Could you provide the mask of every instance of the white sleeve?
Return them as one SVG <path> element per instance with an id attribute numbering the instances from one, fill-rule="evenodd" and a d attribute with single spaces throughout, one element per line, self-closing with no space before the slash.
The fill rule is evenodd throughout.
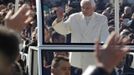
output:
<path id="1" fill-rule="evenodd" d="M 71 33 L 71 19 L 69 18 L 68 17 L 67 21 L 64 22 L 62 21 L 58 23 L 56 22 L 57 20 L 56 18 L 52 24 L 52 26 L 55 30 L 57 32 L 63 35 L 65 35 Z"/>
<path id="2" fill-rule="evenodd" d="M 102 43 L 105 43 L 106 40 L 109 35 L 108 26 L 108 22 L 107 17 L 104 17 L 103 22 L 102 20 L 101 31 L 101 39 L 100 39 Z"/>

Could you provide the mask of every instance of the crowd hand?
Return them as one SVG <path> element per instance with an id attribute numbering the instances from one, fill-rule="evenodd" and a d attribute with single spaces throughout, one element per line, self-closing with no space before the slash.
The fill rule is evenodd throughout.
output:
<path id="1" fill-rule="evenodd" d="M 18 32 L 22 32 L 21 31 L 25 26 L 26 25 L 30 23 L 32 21 L 33 17 L 31 16 L 32 10 L 30 10 L 30 7 L 26 4 L 22 5 L 18 10 L 18 11 L 13 14 L 13 12 L 14 11 L 10 10 L 9 11 L 5 17 L 4 21 L 5 19 L 5 24 L 6 26 L 15 30 Z"/>
<path id="2" fill-rule="evenodd" d="M 61 7 L 57 7 L 56 9 L 57 21 L 58 22 L 62 21 L 62 20 L 64 17 L 64 9 Z"/>
<path id="3" fill-rule="evenodd" d="M 99 40 L 96 41 L 96 54 L 98 66 L 103 68 L 109 73 L 111 73 L 113 69 L 117 64 L 118 66 L 118 64 L 126 54 L 129 50 L 130 49 L 126 46 L 124 45 L 128 43 L 128 39 L 126 38 L 124 38 L 118 35 L 117 33 L 113 32 L 108 38 L 105 44 L 102 46 L 99 45 Z"/>
<path id="4" fill-rule="evenodd" d="M 49 29 L 45 29 L 45 41 L 46 43 L 50 43 L 50 40 L 52 33 Z"/>

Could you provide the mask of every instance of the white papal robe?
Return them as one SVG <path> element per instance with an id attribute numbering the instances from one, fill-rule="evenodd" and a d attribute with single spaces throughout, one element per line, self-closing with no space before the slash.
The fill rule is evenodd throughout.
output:
<path id="1" fill-rule="evenodd" d="M 71 43 L 94 43 L 96 38 L 100 38 L 100 41 L 103 42 L 104 42 L 109 34 L 108 29 L 108 24 L 107 17 L 103 15 L 99 14 L 95 12 L 94 12 L 92 16 L 90 16 L 90 19 L 87 24 L 85 17 L 82 12 L 78 12 L 80 13 L 75 13 L 69 16 L 69 17 L 65 22 L 61 21 L 62 22 L 57 23 L 57 21 L 55 20 L 52 25 L 56 32 L 57 32 L 64 35 L 71 33 Z M 89 62 L 88 63 L 88 58 L 90 58 L 88 53 L 87 52 L 85 53 L 72 53 L 71 58 L 71 63 L 77 66 L 84 64 L 82 63 L 86 64 L 84 66 L 88 66 Z M 83 59 L 82 61 L 79 59 L 83 57 L 87 57 L 87 60 L 84 61 Z M 76 62 L 75 61 L 77 60 L 76 59 L 81 61 L 76 63 Z M 83 66 L 80 66 L 81 67 L 84 69 L 85 69 L 85 67 L 83 68 Z M 78 55 L 78 58 L 74 58 L 72 57 L 77 57 Z M 83 63 L 86 62 L 87 62 L 87 64 Z M 74 61 L 75 63 L 73 63 Z"/>

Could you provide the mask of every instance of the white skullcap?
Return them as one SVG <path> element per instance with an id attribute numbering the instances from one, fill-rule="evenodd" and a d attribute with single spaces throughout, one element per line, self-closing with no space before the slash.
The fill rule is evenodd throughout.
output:
<path id="1" fill-rule="evenodd" d="M 81 0 L 80 6 L 81 5 L 82 7 L 84 3 L 87 2 L 91 3 L 91 6 L 94 7 L 96 6 L 96 4 L 94 0 Z"/>

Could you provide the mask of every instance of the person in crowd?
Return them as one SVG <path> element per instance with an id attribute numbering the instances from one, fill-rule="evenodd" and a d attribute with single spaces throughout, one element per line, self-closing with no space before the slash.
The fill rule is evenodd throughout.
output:
<path id="1" fill-rule="evenodd" d="M 131 7 L 127 6 L 125 6 L 124 9 L 124 11 L 122 15 L 121 16 L 121 20 L 120 31 L 122 31 L 122 30 L 127 28 L 127 24 L 131 19 L 132 14 L 132 10 Z"/>
<path id="2" fill-rule="evenodd" d="M 27 43 L 23 49 L 22 47 L 22 52 L 27 53 L 28 53 L 28 50 L 29 46 L 37 46 L 37 29 L 35 27 L 35 29 L 32 33 L 30 42 L 28 44 Z"/>
<path id="3" fill-rule="evenodd" d="M 122 20 L 123 20 L 123 24 L 126 25 L 126 23 L 130 20 L 132 15 L 132 11 L 131 7 L 127 6 L 124 7 L 124 12 L 121 16 Z"/>
<path id="4" fill-rule="evenodd" d="M 12 66 L 12 70 L 10 71 L 12 71 L 12 75 L 25 75 L 25 71 L 24 73 L 22 67 L 19 62 L 15 62 Z"/>
<path id="5" fill-rule="evenodd" d="M 68 58 L 69 61 L 69 53 L 68 52 L 54 52 L 54 57 L 50 55 L 50 52 L 49 51 L 45 51 L 43 54 L 46 54 L 47 55 L 47 57 L 45 57 L 45 62 L 44 61 L 45 65 L 43 66 L 43 75 L 50 75 L 51 74 L 51 66 L 49 65 L 52 61 L 51 61 L 51 58 L 55 58 L 55 57 L 65 57 L 65 58 Z M 82 74 L 82 69 L 74 66 L 75 66 L 71 65 L 71 68 L 70 71 L 71 71 L 71 75 L 81 75 Z M 49 52 L 49 53 L 48 52 Z M 46 53 L 47 53 L 47 54 Z M 49 55 L 48 54 L 49 54 Z M 70 63 L 71 64 L 71 63 Z"/>
<path id="6" fill-rule="evenodd" d="M 14 71 L 17 66 L 17 64 L 16 67 L 12 66 L 16 64 L 18 63 L 16 63 L 17 61 L 17 59 L 19 55 L 19 47 L 20 39 L 17 33 L 12 30 L 5 27 L 2 27 L 1 25 L 0 30 L 0 62 L 1 60 L 0 65 L 0 75 L 12 75 L 16 74 L 18 75 L 22 75 L 22 72 L 20 68 L 16 69 L 16 71 Z"/>
<path id="7" fill-rule="evenodd" d="M 131 20 L 127 22 L 126 28 L 122 30 L 120 34 L 123 36 L 128 36 L 126 37 L 130 38 L 130 43 L 134 43 L 134 39 L 133 41 L 134 37 L 134 15 L 133 13 Z"/>
<path id="8" fill-rule="evenodd" d="M 19 66 L 19 64 L 17 60 L 17 59 L 19 56 L 19 39 L 21 38 L 18 38 L 18 34 L 14 31 L 9 28 L 11 28 L 19 32 L 21 31 L 21 28 L 18 27 L 22 27 L 24 26 L 31 21 L 31 17 L 30 20 L 28 15 L 30 14 L 29 10 L 31 9 L 27 8 L 27 6 L 25 3 L 16 13 L 12 15 L 12 13 L 10 10 L 6 16 L 5 21 L 5 25 L 1 25 L 5 27 L 0 27 L 0 50 L 1 48 L 0 53 L 0 75 L 20 75 L 24 74 L 21 72 L 23 72 L 21 66 Z M 23 15 L 27 14 L 26 15 L 26 16 Z M 18 28 L 20 29 L 17 29 Z"/>
<path id="9" fill-rule="evenodd" d="M 95 0 L 96 2 L 96 4 L 97 8 L 96 6 L 97 12 L 101 12 L 100 13 L 107 7 L 105 6 L 111 2 L 108 0 Z"/>
<path id="10" fill-rule="evenodd" d="M 56 13 L 54 9 L 54 7 L 52 11 L 51 9 L 51 11 L 48 15 L 44 14 L 45 20 L 47 26 L 52 26 L 52 22 L 56 19 Z"/>
<path id="11" fill-rule="evenodd" d="M 124 45 L 128 43 L 128 39 L 126 38 L 122 38 L 121 35 L 120 37 L 118 33 L 112 32 L 110 36 L 108 38 L 105 44 L 102 46 L 99 45 L 99 40 L 96 41 L 96 46 L 95 48 L 96 52 L 97 66 L 95 67 L 89 66 L 87 69 L 82 75 L 110 75 L 112 72 L 115 66 L 116 67 L 118 65 L 123 58 L 125 55 L 126 57 L 126 53 L 130 50 L 129 47 L 128 47 Z"/>
<path id="12" fill-rule="evenodd" d="M 124 13 L 122 14 L 122 18 L 129 18 L 130 19 L 132 15 L 132 8 L 128 6 L 125 6 L 124 9 Z"/>
<path id="13" fill-rule="evenodd" d="M 132 66 L 131 65 L 133 60 L 133 55 L 129 54 L 127 54 L 127 55 L 123 57 L 123 58 L 120 62 L 114 69 L 111 75 L 133 75 L 134 73 L 134 69 L 130 67 Z"/>
<path id="14" fill-rule="evenodd" d="M 108 18 L 108 21 L 110 19 L 112 12 L 113 8 L 112 10 L 112 7 L 108 7 L 101 13 L 104 15 Z"/>
<path id="15" fill-rule="evenodd" d="M 51 70 L 51 75 L 70 75 L 71 73 L 70 68 L 71 70 L 71 64 L 70 66 L 69 59 L 68 58 L 62 57 L 58 56 L 60 57 L 54 57 L 53 61 L 52 59 Z"/>
<path id="16" fill-rule="evenodd" d="M 71 70 L 71 75 L 82 75 L 82 69 L 75 66 L 71 65 L 71 69 L 70 72 Z M 54 56 L 57 57 L 58 56 L 62 56 L 68 58 L 69 58 L 69 52 L 54 52 Z"/>
<path id="17" fill-rule="evenodd" d="M 133 73 L 134 72 L 134 68 L 132 68 L 133 59 L 133 55 L 130 53 L 126 55 L 125 66 L 128 70 L 130 72 L 128 73 Z"/>
<path id="18" fill-rule="evenodd" d="M 109 33 L 113 32 L 115 30 L 115 26 L 114 19 L 111 19 L 110 21 L 109 19 L 108 26 Z"/>

